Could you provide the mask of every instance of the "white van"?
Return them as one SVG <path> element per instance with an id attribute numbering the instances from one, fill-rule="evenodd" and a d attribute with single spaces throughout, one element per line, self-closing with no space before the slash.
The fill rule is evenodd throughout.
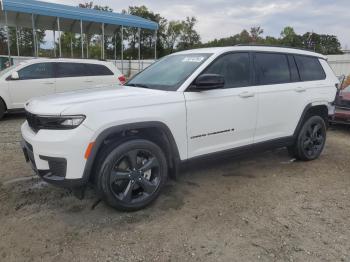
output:
<path id="1" fill-rule="evenodd" d="M 77 90 L 94 88 L 114 84 L 124 84 L 125 78 L 122 74 L 112 63 L 103 61 L 74 59 L 33 59 L 24 62 L 16 66 L 11 67 L 0 72 L 0 120 L 5 113 L 24 108 L 24 103 L 32 98 L 51 94 Z"/>

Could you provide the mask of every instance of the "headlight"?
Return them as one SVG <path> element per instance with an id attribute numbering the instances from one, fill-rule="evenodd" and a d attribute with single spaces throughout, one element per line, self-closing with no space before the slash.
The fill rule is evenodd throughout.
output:
<path id="1" fill-rule="evenodd" d="M 82 124 L 86 117 L 82 115 L 78 115 L 74 116 L 39 116 L 38 119 L 38 129 L 43 129 L 60 130 L 64 130 L 77 128 L 78 126 Z"/>

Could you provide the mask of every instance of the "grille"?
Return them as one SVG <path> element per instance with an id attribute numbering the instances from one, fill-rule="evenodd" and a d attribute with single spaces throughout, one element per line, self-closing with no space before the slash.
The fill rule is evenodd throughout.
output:
<path id="1" fill-rule="evenodd" d="M 38 132 L 40 129 L 39 124 L 40 122 L 39 117 L 26 111 L 26 113 L 25 111 L 27 121 L 29 126 L 31 127 L 34 132 Z"/>
<path id="2" fill-rule="evenodd" d="M 63 177 L 67 176 L 66 175 L 67 161 L 64 159 L 49 159 L 49 161 L 48 162 L 51 173 L 52 176 Z"/>

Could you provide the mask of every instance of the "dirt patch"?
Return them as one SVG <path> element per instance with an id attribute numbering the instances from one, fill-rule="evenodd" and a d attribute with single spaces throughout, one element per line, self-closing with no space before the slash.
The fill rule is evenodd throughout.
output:
<path id="1" fill-rule="evenodd" d="M 169 181 L 158 201 L 147 209 L 133 213 L 118 212 L 99 202 L 92 187 L 88 189 L 86 198 L 80 202 L 70 192 L 50 186 L 36 178 L 32 178 L 33 173 L 24 160 L 19 146 L 21 117 L 11 116 L 0 122 L 0 261 L 257 261 L 348 261 L 350 257 L 350 203 L 349 199 L 350 177 L 350 129 L 338 127 L 330 129 L 325 152 L 318 161 L 300 162 L 291 160 L 284 149 L 277 150 L 240 159 L 224 159 L 195 164 L 185 168 L 177 181 Z"/>

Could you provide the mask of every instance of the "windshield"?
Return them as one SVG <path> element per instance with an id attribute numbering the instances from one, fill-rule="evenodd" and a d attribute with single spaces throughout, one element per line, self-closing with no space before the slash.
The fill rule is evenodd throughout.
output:
<path id="1" fill-rule="evenodd" d="M 2 76 L 14 68 L 14 66 L 10 66 L 12 67 L 9 67 L 1 71 L 0 72 L 0 78 Z"/>
<path id="2" fill-rule="evenodd" d="M 127 86 L 133 86 L 146 88 L 163 90 L 168 91 L 176 91 L 187 78 L 202 64 L 206 61 L 211 54 L 195 53 L 197 54 L 187 54 L 171 55 L 164 58 L 153 64 L 137 75 L 125 84 Z"/>

